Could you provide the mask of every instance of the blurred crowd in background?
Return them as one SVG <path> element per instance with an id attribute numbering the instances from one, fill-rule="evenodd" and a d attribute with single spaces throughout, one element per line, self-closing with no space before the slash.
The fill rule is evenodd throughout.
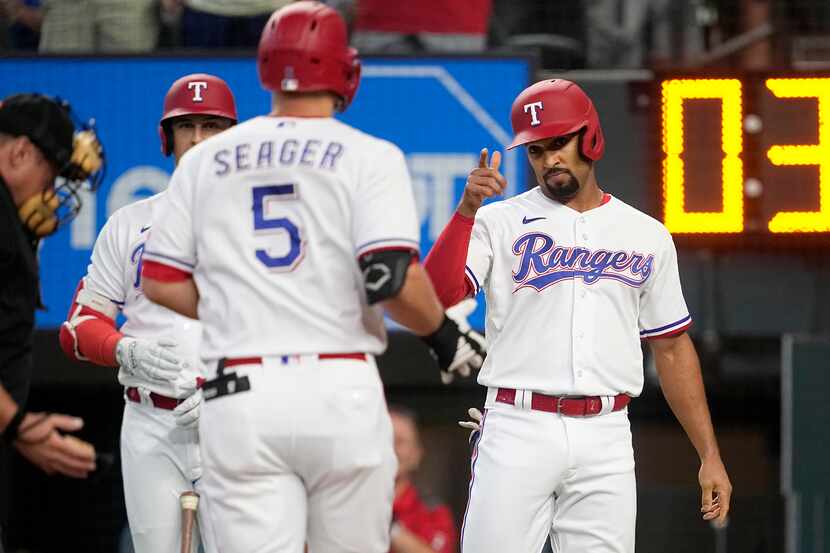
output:
<path id="1" fill-rule="evenodd" d="M 542 69 L 625 69 L 720 66 L 759 69 L 767 67 L 817 67 L 830 62 L 830 2 L 819 0 L 424 0 L 401 2 L 382 0 L 326 0 L 346 17 L 351 29 L 353 45 L 363 54 L 424 54 L 502 52 L 538 53 Z M 271 12 L 292 0 L 0 0 L 1 48 L 7 51 L 39 52 L 44 54 L 141 53 L 167 49 L 254 49 L 261 30 Z"/>

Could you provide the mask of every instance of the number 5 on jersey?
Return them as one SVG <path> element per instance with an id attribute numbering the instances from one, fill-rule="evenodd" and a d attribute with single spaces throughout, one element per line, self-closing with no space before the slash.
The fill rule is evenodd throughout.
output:
<path id="1" fill-rule="evenodd" d="M 272 271 L 292 271 L 302 260 L 304 256 L 304 244 L 299 227 L 289 217 L 270 217 L 272 203 L 278 201 L 288 201 L 297 199 L 296 187 L 293 183 L 257 186 L 252 189 L 253 199 L 254 230 L 256 235 L 286 233 L 289 245 L 288 252 L 280 256 L 272 256 L 268 249 L 256 249 L 255 253 L 258 260 Z"/>

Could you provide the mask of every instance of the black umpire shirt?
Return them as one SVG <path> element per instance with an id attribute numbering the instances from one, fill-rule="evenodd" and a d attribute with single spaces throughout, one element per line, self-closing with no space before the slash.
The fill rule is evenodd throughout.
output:
<path id="1" fill-rule="evenodd" d="M 34 320 L 34 313 L 39 304 L 38 268 L 36 254 L 36 243 L 24 227 L 5 182 L 0 177 L 0 382 L 18 404 L 25 405 L 29 393 L 32 365 L 32 347 Z"/>

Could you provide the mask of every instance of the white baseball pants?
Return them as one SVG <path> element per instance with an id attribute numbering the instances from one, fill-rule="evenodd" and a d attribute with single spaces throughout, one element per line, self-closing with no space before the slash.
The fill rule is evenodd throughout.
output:
<path id="1" fill-rule="evenodd" d="M 172 411 L 158 408 L 151 405 L 148 398 L 143 395 L 141 404 L 126 400 L 121 432 L 122 469 L 127 513 L 135 553 L 175 552 L 180 550 L 181 514 L 179 497 L 182 492 L 193 490 L 193 483 L 200 475 L 200 454 L 196 429 L 182 429 L 176 425 Z M 194 529 L 194 547 L 199 543 L 198 530 Z"/>
<path id="2" fill-rule="evenodd" d="M 633 454 L 627 409 L 598 416 L 577 418 L 488 401 L 480 438 L 472 456 L 472 473 L 461 541 L 461 553 L 539 553 L 550 533 L 554 552 L 579 553 L 634 553 L 636 506 L 636 492 Z"/>
<path id="3" fill-rule="evenodd" d="M 308 355 L 289 358 L 265 358 L 262 364 L 235 366 L 226 370 L 249 376 L 251 390 L 204 402 L 199 429 L 203 456 L 203 476 L 196 486 L 202 498 L 200 508 L 203 540 L 208 553 L 302 553 L 307 541 L 310 553 L 388 553 L 394 482 L 397 464 L 393 448 L 392 430 L 381 383 L 374 360 L 324 359 Z"/>

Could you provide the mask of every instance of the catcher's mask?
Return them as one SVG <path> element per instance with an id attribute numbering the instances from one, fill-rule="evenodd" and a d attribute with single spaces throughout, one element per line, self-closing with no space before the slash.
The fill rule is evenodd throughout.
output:
<path id="1" fill-rule="evenodd" d="M 95 191 L 103 180 L 105 165 L 104 152 L 96 133 L 94 120 L 75 124 L 68 102 L 38 94 L 19 94 L 7 98 L 0 103 L 0 131 L 14 136 L 27 136 L 39 149 L 47 160 L 57 168 L 58 176 L 52 186 L 26 200 L 19 208 L 19 214 L 26 227 L 37 237 L 49 236 L 74 218 L 83 206 L 79 190 Z"/>

